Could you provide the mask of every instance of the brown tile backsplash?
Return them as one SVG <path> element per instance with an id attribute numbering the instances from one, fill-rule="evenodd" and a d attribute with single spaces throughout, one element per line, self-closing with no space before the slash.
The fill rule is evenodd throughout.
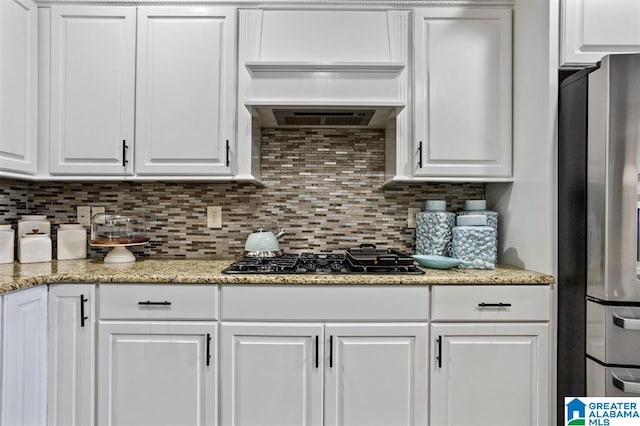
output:
<path id="1" fill-rule="evenodd" d="M 409 252 L 414 250 L 415 230 L 406 228 L 408 207 L 423 207 L 426 199 L 446 199 L 450 210 L 460 210 L 465 199 L 484 197 L 485 184 L 412 184 L 383 189 L 384 169 L 384 131 L 375 129 L 301 129 L 269 128 L 262 131 L 262 177 L 265 187 L 244 183 L 129 182 L 24 182 L 0 179 L 0 221 L 15 223 L 19 215 L 32 212 L 47 214 L 55 226 L 75 219 L 76 207 L 80 205 L 106 206 L 107 212 L 119 211 L 136 213 L 146 218 L 151 240 L 150 245 L 132 250 L 137 254 L 179 256 L 191 258 L 212 257 L 236 257 L 242 254 L 245 240 L 256 224 L 263 223 L 271 230 L 279 226 L 286 228 L 287 234 L 280 243 L 283 250 L 296 252 L 341 250 L 365 242 L 375 242 L 382 246 Z M 206 209 L 208 205 L 222 205 L 223 229 L 206 228 Z M 103 250 L 89 249 L 91 257 L 104 255 Z"/>

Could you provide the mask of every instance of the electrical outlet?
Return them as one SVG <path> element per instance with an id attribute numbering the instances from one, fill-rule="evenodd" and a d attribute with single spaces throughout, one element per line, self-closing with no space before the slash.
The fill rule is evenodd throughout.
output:
<path id="1" fill-rule="evenodd" d="M 90 226 L 91 222 L 91 207 L 89 206 L 77 206 L 77 222 L 82 225 L 88 227 Z"/>
<path id="2" fill-rule="evenodd" d="M 207 206 L 207 228 L 222 229 L 222 210 L 221 206 Z"/>
<path id="3" fill-rule="evenodd" d="M 416 214 L 422 210 L 419 208 L 409 208 L 408 210 L 407 223 L 407 228 L 415 228 L 416 226 Z"/>

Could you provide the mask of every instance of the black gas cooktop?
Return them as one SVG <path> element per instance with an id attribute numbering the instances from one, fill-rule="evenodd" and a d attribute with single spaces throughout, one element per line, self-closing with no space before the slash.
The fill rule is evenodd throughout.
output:
<path id="1" fill-rule="evenodd" d="M 412 274 L 416 275 L 425 273 L 405 259 L 398 261 L 388 255 L 380 256 L 380 261 L 375 257 L 362 262 L 357 258 L 350 257 L 343 254 L 328 254 L 306 253 L 297 254 L 287 253 L 280 256 L 267 258 L 257 257 L 243 257 L 239 259 L 223 271 L 223 273 L 234 274 Z"/>

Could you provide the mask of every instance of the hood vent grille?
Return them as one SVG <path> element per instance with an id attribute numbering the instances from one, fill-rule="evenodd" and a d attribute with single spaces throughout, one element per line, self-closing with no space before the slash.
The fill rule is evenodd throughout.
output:
<path id="1" fill-rule="evenodd" d="M 359 110 L 355 111 L 351 110 L 314 110 L 272 109 L 277 124 L 281 126 L 367 126 L 374 114 L 375 110 Z"/>

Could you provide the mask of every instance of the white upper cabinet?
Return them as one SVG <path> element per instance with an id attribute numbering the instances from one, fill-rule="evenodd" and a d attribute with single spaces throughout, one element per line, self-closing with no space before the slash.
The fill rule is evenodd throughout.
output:
<path id="1" fill-rule="evenodd" d="M 231 8 L 189 7 L 139 7 L 138 12 L 138 52 L 136 98 L 136 147 L 135 170 L 138 175 L 231 175 L 231 145 L 235 140 L 234 44 L 235 32 L 235 10 Z"/>
<path id="2" fill-rule="evenodd" d="M 52 174 L 106 175 L 124 175 L 133 173 L 134 89 L 135 63 L 135 8 L 91 6 L 53 6 L 51 10 L 51 77 L 50 170 Z"/>
<path id="3" fill-rule="evenodd" d="M 412 159 L 412 172 L 415 177 L 502 179 L 512 177 L 512 14 L 510 9 L 423 8 L 414 11 L 414 155 Z"/>
<path id="4" fill-rule="evenodd" d="M 22 173 L 35 174 L 37 166 L 37 103 L 37 8 L 33 0 L 1 0 L 0 6 L 0 170 Z"/>
<path id="5" fill-rule="evenodd" d="M 573 68 L 593 65 L 606 55 L 610 53 L 629 53 L 640 52 L 640 3 L 636 0 L 562 0 L 561 7 L 561 16 L 560 65 L 565 68 Z"/>

